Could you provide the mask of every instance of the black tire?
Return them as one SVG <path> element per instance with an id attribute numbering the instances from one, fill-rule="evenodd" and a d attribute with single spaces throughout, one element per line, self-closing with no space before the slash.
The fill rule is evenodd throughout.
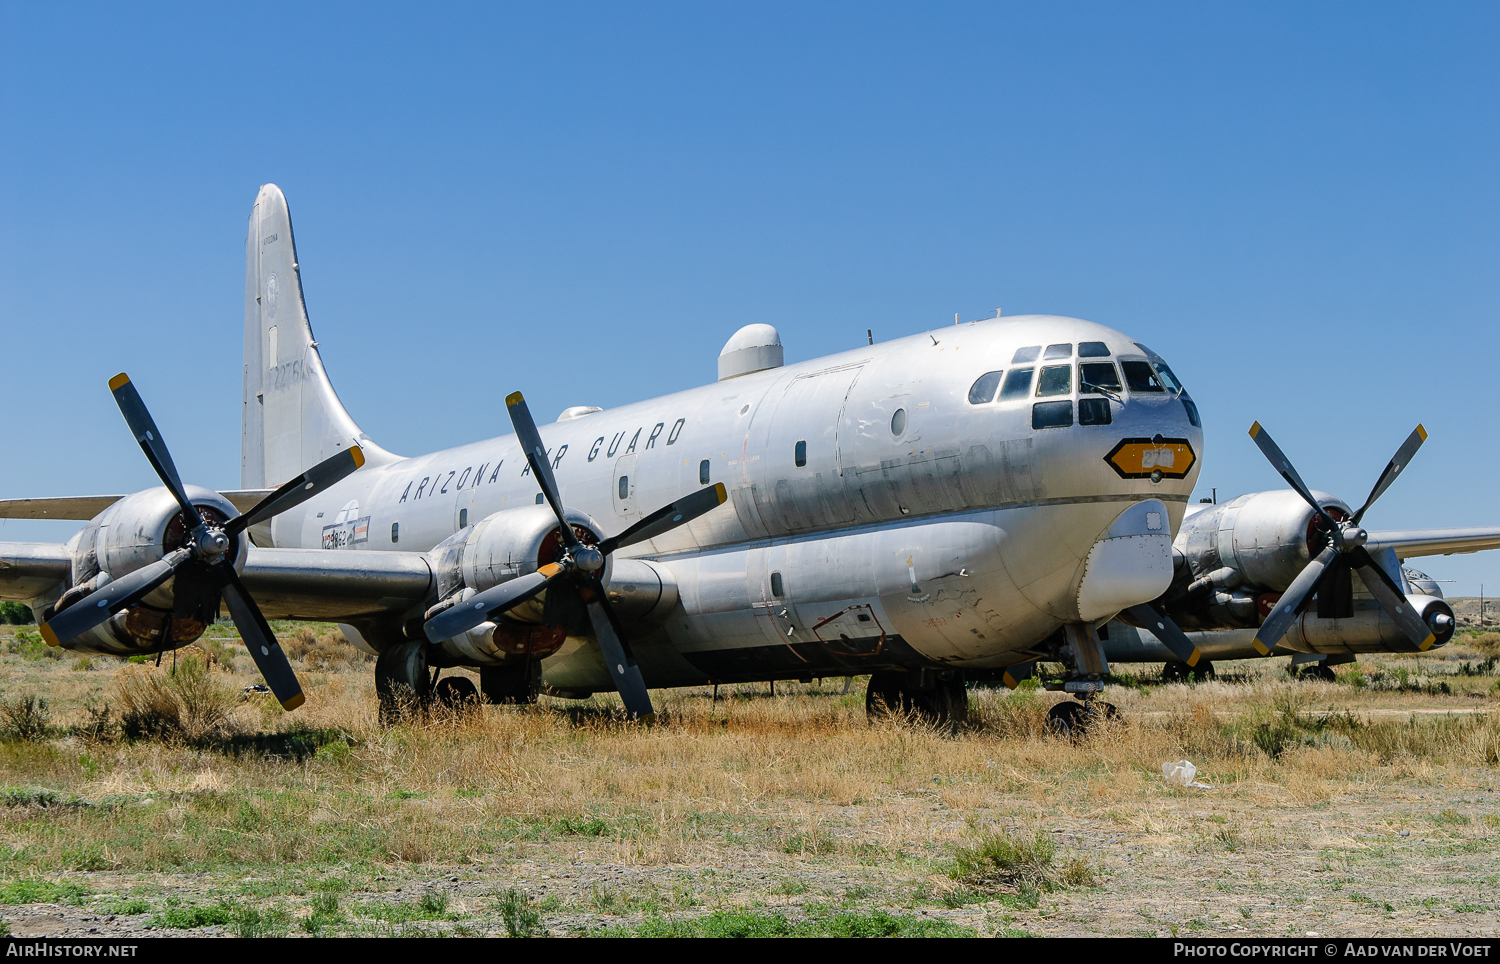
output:
<path id="1" fill-rule="evenodd" d="M 1184 662 L 1168 661 L 1163 666 L 1161 677 L 1162 682 L 1167 683 L 1184 682 L 1190 677 L 1190 669 Z"/>
<path id="2" fill-rule="evenodd" d="M 479 694 L 473 680 L 462 676 L 449 676 L 441 679 L 433 690 L 433 702 L 451 709 L 476 708 L 479 704 Z"/>
<path id="3" fill-rule="evenodd" d="M 503 705 L 522 705 L 536 703 L 540 691 L 541 675 L 539 662 L 529 661 L 513 665 L 488 666 L 479 668 L 480 688 L 486 702 Z"/>
<path id="4" fill-rule="evenodd" d="M 1053 705 L 1049 710 L 1047 716 L 1047 730 L 1055 735 L 1065 738 L 1077 738 L 1083 736 L 1085 709 L 1080 703 L 1072 701 L 1064 701 Z"/>
<path id="5" fill-rule="evenodd" d="M 866 702 L 867 718 L 871 720 L 881 719 L 906 713 L 908 708 L 904 705 L 903 694 L 906 673 L 897 671 L 884 671 L 871 674 L 867 688 Z"/>
<path id="6" fill-rule="evenodd" d="M 932 725 L 942 727 L 960 725 L 967 721 L 968 711 L 967 691 L 961 674 L 955 672 L 949 679 L 939 678 L 928 689 L 917 689 L 913 684 L 913 674 L 899 671 L 886 671 L 872 674 L 868 685 L 866 701 L 867 717 L 871 721 L 895 716 L 910 717 Z"/>
<path id="7" fill-rule="evenodd" d="M 405 719 L 426 706 L 431 696 L 431 679 L 426 656 L 426 644 L 419 642 L 406 642 L 389 647 L 380 654 L 376 663 L 376 688 L 380 705 L 379 716 L 381 725 L 392 725 Z"/>

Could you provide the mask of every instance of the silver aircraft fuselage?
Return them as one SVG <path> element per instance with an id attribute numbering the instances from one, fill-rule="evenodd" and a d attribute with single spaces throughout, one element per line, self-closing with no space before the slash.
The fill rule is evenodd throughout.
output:
<path id="1" fill-rule="evenodd" d="M 970 323 L 752 374 L 540 427 L 565 502 L 607 536 L 705 484 L 724 482 L 731 501 L 685 526 L 618 554 L 649 561 L 670 573 L 678 602 L 660 619 L 632 626 L 631 641 L 649 686 L 839 674 L 883 662 L 991 669 L 1012 664 L 1065 623 L 1096 622 L 1163 591 L 1171 575 L 1171 541 L 1197 477 L 1204 444 L 1187 398 L 1174 390 L 1091 392 L 1080 384 L 1080 367 L 1155 359 L 1129 336 L 1098 324 L 1055 316 L 1021 316 Z M 427 455 L 370 465 L 255 535 L 259 546 L 423 552 L 504 510 L 536 506 L 541 497 L 514 436 L 503 436 Z M 554 690 L 580 693 L 613 688 L 595 648 L 578 636 L 543 663 L 544 679 Z M 1045 390 L 1035 373 L 1018 399 L 970 402 L 970 388 L 984 373 L 1067 367 Z M 1068 411 L 1066 427 L 1032 427 L 1037 404 Z M 1077 357 L 1084 342 L 1107 345 L 1108 357 Z M 1084 399 L 1093 422 L 1106 404 L 1109 424 L 1079 424 Z M 516 574 L 536 568 L 526 560 L 500 560 Z M 291 377 L 270 389 L 296 390 Z"/>

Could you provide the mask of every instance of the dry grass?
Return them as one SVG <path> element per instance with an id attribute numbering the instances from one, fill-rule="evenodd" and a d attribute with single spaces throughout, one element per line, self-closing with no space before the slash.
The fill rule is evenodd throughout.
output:
<path id="1" fill-rule="evenodd" d="M 857 880 L 879 908 L 927 906 L 986 933 L 1021 924 L 1034 931 L 1158 932 L 1132 908 L 1150 899 L 1152 921 L 1182 916 L 1224 882 L 1259 893 L 1308 874 L 1308 864 L 1355 865 L 1394 894 L 1411 885 L 1414 862 L 1458 880 L 1484 880 L 1495 853 L 1500 812 L 1491 793 L 1500 759 L 1500 717 L 1491 713 L 1413 718 L 1411 709 L 1488 710 L 1495 678 L 1458 672 L 1479 658 L 1367 661 L 1365 670 L 1448 681 L 1449 692 L 1293 681 L 1263 665 L 1202 685 L 1122 682 L 1109 692 L 1125 719 L 1075 743 L 1045 734 L 1052 693 L 973 689 L 970 725 L 956 732 L 864 719 L 862 686 L 778 684 L 775 698 L 763 686 L 654 693 L 660 721 L 650 727 L 624 721 L 616 698 L 429 714 L 394 729 L 377 726 L 371 667 L 361 659 L 323 658 L 324 635 L 310 632 L 294 646 L 309 703 L 293 714 L 239 692 L 255 678 L 183 654 L 175 667 L 140 665 L 74 672 L 58 662 L 0 656 L 0 700 L 44 691 L 54 712 L 44 739 L 0 739 L 0 781 L 88 804 L 69 808 L 24 803 L 0 808 L 0 875 L 104 873 L 160 884 L 184 872 L 297 879 L 356 878 L 377 891 L 376 881 L 476 874 L 510 897 L 511 925 L 520 920 L 515 888 L 573 876 L 578 886 L 543 918 L 592 920 L 604 914 L 586 894 L 622 892 L 637 921 L 718 901 L 726 907 L 841 901 Z M 1463 856 L 1399 855 L 1365 837 L 1410 827 L 1414 814 L 1450 812 L 1454 819 L 1423 829 Z M 1212 792 L 1169 787 L 1160 779 L 1162 761 L 1190 758 Z M 104 699 L 121 720 L 152 720 L 113 734 L 98 722 Z M 1000 860 L 1005 843 L 1035 857 L 1036 874 Z M 994 871 L 952 873 L 968 852 Z M 666 899 L 681 878 L 698 897 Z M 317 928 L 353 927 L 329 910 Z M 601 868 L 586 888 L 578 866 Z M 1222 924 L 1250 927 L 1235 911 Z"/>

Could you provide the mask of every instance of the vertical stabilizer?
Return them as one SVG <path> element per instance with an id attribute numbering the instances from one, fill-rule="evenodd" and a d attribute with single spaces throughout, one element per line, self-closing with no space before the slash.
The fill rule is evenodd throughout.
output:
<path id="1" fill-rule="evenodd" d="M 326 374 L 306 313 L 288 206 L 282 192 L 274 183 L 261 187 L 249 220 L 247 239 L 241 487 L 248 488 L 275 487 L 340 450 L 358 443 L 364 451 L 366 460 L 377 464 L 394 458 L 370 441 L 345 411 Z"/>

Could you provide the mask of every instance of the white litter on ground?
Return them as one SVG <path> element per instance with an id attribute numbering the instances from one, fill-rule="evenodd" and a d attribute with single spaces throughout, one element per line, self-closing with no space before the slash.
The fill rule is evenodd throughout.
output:
<path id="1" fill-rule="evenodd" d="M 1196 766 L 1187 760 L 1163 762 L 1162 769 L 1165 780 L 1170 784 L 1185 787 L 1204 789 L 1213 789 L 1210 785 L 1195 781 Z"/>

